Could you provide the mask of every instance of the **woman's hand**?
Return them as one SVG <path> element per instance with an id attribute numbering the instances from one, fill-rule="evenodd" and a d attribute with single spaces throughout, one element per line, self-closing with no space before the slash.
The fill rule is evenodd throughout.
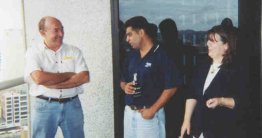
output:
<path id="1" fill-rule="evenodd" d="M 217 107 L 217 106 L 221 106 L 226 107 L 232 109 L 235 107 L 235 100 L 232 98 L 227 98 L 222 97 L 218 98 L 212 98 L 206 101 L 206 105 L 208 108 L 212 108 L 213 109 Z"/>
<path id="2" fill-rule="evenodd" d="M 181 131 L 180 138 L 183 138 L 186 132 L 187 135 L 190 135 L 190 131 L 191 127 L 190 121 L 184 121 L 182 127 L 181 126 Z"/>
<path id="3" fill-rule="evenodd" d="M 221 102 L 222 99 L 221 98 L 214 98 L 210 99 L 206 101 L 206 105 L 208 108 L 212 108 L 213 109 L 220 105 L 221 105 L 222 100 Z"/>

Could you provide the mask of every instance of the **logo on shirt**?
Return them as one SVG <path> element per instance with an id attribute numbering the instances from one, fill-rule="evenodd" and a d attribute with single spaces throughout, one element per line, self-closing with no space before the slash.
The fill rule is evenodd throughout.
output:
<path id="1" fill-rule="evenodd" d="M 71 56 L 64 56 L 64 60 L 70 60 L 74 58 Z"/>
<path id="2" fill-rule="evenodd" d="M 145 67 L 147 68 L 152 66 L 152 63 L 146 62 Z"/>

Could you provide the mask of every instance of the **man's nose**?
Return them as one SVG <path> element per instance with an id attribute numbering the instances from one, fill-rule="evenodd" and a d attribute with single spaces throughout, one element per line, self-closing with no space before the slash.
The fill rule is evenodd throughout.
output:
<path id="1" fill-rule="evenodd" d="M 63 31 L 59 31 L 59 35 L 61 38 L 64 34 L 64 32 Z"/>

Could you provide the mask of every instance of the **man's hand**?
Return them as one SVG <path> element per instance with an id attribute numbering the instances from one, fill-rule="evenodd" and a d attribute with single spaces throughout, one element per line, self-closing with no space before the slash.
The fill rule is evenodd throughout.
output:
<path id="1" fill-rule="evenodd" d="M 58 89 L 57 86 L 58 85 L 52 85 L 48 86 L 44 86 L 50 89 Z"/>
<path id="2" fill-rule="evenodd" d="M 85 83 L 89 82 L 89 72 L 87 71 L 84 71 L 80 72 L 74 75 L 69 79 L 65 81 L 54 85 L 46 86 L 47 87 L 53 89 L 66 89 L 70 88 L 77 87 Z"/>
<path id="3" fill-rule="evenodd" d="M 178 88 L 172 88 L 170 89 L 165 89 L 162 93 L 160 97 L 158 99 L 150 108 L 146 109 L 142 109 L 139 111 L 144 119 L 152 119 L 157 111 L 165 105 L 169 99 L 173 96 L 177 89 Z"/>
<path id="4" fill-rule="evenodd" d="M 32 79 L 36 84 L 41 85 L 48 86 L 55 85 L 55 84 L 63 82 L 69 79 L 76 74 L 72 72 L 59 73 L 55 73 L 47 72 L 37 70 L 35 71 L 30 74 Z"/>
<path id="5" fill-rule="evenodd" d="M 135 89 L 134 85 L 136 85 L 132 82 L 128 82 L 130 83 L 126 83 L 124 86 L 124 92 L 127 94 L 134 94 L 135 93 Z"/>
<path id="6" fill-rule="evenodd" d="M 184 121 L 182 125 L 180 134 L 180 138 L 183 138 L 186 132 L 187 135 L 190 135 L 191 124 L 190 121 Z"/>
<path id="7" fill-rule="evenodd" d="M 151 108 L 147 108 L 149 109 L 143 109 L 139 110 L 139 111 L 144 119 L 152 119 L 155 115 L 156 112 Z"/>

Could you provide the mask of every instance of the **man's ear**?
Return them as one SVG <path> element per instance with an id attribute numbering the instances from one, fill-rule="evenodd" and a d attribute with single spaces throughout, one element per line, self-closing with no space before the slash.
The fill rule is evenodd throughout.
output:
<path id="1" fill-rule="evenodd" d="M 144 29 L 140 29 L 139 32 L 139 34 L 141 37 L 145 35 L 145 33 Z"/>
<path id="2" fill-rule="evenodd" d="M 39 31 L 41 36 L 44 37 L 45 35 L 45 31 L 43 30 L 41 30 Z"/>

